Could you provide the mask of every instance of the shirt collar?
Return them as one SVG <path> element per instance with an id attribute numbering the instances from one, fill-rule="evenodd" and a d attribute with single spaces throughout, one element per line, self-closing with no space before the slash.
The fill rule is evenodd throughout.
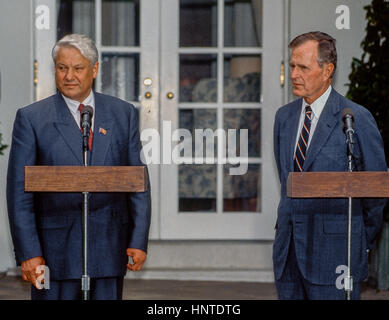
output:
<path id="1" fill-rule="evenodd" d="M 69 98 L 65 96 L 61 93 L 68 107 L 73 114 L 75 114 L 78 112 L 78 108 L 80 104 L 81 103 L 77 101 Z M 93 90 L 92 89 L 90 93 L 88 96 L 82 103 L 82 104 L 91 106 L 94 110 L 95 108 L 95 103 Z"/>
<path id="2" fill-rule="evenodd" d="M 331 84 L 324 93 L 311 104 L 310 105 L 315 119 L 319 119 L 320 116 L 322 112 L 330 94 L 332 89 L 332 88 Z M 305 107 L 308 106 L 308 105 L 305 100 L 303 98 L 302 109 L 305 114 Z"/>

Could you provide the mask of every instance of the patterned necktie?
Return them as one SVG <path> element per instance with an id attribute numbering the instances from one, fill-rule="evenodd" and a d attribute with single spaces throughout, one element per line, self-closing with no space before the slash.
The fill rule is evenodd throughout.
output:
<path id="1" fill-rule="evenodd" d="M 92 128 L 90 128 L 89 134 L 88 147 L 91 152 L 92 150 L 93 134 Z M 83 104 L 80 104 L 78 108 L 79 112 L 80 112 L 80 116 L 81 116 L 84 106 Z M 81 132 L 83 132 L 83 128 L 81 128 Z"/>
<path id="2" fill-rule="evenodd" d="M 308 144 L 312 118 L 312 110 L 310 106 L 306 106 L 305 111 L 305 115 L 304 122 L 299 138 L 296 150 L 295 156 L 294 167 L 294 171 L 301 172 L 303 171 L 303 166 L 306 156 L 306 152 Z"/>

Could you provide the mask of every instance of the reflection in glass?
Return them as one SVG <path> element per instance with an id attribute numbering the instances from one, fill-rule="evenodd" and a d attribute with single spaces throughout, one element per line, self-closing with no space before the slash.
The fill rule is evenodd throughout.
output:
<path id="1" fill-rule="evenodd" d="M 213 47 L 217 46 L 217 0 L 180 0 L 180 47 Z"/>
<path id="2" fill-rule="evenodd" d="M 102 58 L 102 92 L 106 94 L 114 96 L 127 101 L 138 101 L 139 97 L 139 54 L 115 54 L 105 53 Z"/>
<path id="3" fill-rule="evenodd" d="M 224 60 L 224 102 L 260 102 L 261 96 L 261 55 L 225 55 Z"/>
<path id="4" fill-rule="evenodd" d="M 196 211 L 205 211 L 216 212 L 216 165 L 179 165 L 179 212 Z"/>
<path id="5" fill-rule="evenodd" d="M 180 57 L 180 102 L 217 102 L 217 56 L 213 54 L 181 54 Z"/>
<path id="6" fill-rule="evenodd" d="M 102 44 L 106 46 L 139 46 L 139 0 L 102 0 Z"/>
<path id="7" fill-rule="evenodd" d="M 261 46 L 262 26 L 262 0 L 225 0 L 224 17 L 224 46 L 229 47 L 256 47 Z"/>
<path id="8" fill-rule="evenodd" d="M 247 141 L 248 149 L 248 157 L 261 157 L 261 109 L 224 109 L 224 128 L 226 132 L 230 129 L 236 129 L 237 131 L 236 146 L 237 144 L 237 156 L 239 156 L 240 142 L 240 129 L 248 129 L 248 143 Z"/>
<path id="9" fill-rule="evenodd" d="M 242 175 L 230 175 L 229 169 L 231 165 L 224 166 L 223 187 L 224 206 L 223 211 L 228 212 L 242 211 L 249 212 L 261 212 L 261 166 L 258 164 L 249 164 L 246 173 Z M 234 165 L 236 168 L 238 165 Z"/>
<path id="10" fill-rule="evenodd" d="M 213 138 L 212 136 L 215 132 L 217 125 L 217 113 L 216 109 L 183 109 L 179 111 L 179 128 L 186 129 L 191 133 L 192 141 L 192 147 L 191 151 L 192 157 L 200 158 L 205 164 L 205 157 L 217 157 L 217 139 L 216 134 Z M 181 154 L 182 158 L 185 155 Z"/>
<path id="11" fill-rule="evenodd" d="M 57 0 L 57 40 L 61 39 L 65 35 L 73 33 L 84 34 L 95 40 L 95 7 L 94 0 Z"/>

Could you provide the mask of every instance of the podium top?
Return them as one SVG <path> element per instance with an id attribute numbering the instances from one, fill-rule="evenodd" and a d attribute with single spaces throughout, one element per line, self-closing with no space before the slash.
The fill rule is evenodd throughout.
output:
<path id="1" fill-rule="evenodd" d="M 145 166 L 91 166 L 87 167 L 81 166 L 25 166 L 25 191 L 28 192 L 142 192 L 147 191 L 147 171 Z"/>
<path id="2" fill-rule="evenodd" d="M 346 198 L 350 197 L 357 198 L 385 198 L 389 197 L 389 172 L 383 172 L 291 172 L 288 177 L 287 184 L 287 196 L 294 198 Z"/>

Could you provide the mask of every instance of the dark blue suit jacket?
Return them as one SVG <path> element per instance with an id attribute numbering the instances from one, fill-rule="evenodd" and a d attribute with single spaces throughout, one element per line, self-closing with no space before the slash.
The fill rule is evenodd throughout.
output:
<path id="1" fill-rule="evenodd" d="M 277 280 L 281 277 L 286 261 L 292 230 L 298 264 L 304 278 L 314 284 L 334 285 L 337 277 L 336 268 L 341 265 L 347 265 L 347 221 L 348 199 L 297 199 L 288 198 L 286 194 L 286 183 L 289 172 L 294 171 L 294 149 L 303 99 L 299 99 L 280 108 L 276 114 L 274 128 L 274 152 L 281 184 L 281 199 L 279 204 L 273 253 L 274 273 Z M 347 150 L 345 139 L 345 135 L 342 130 L 342 116 L 341 111 L 345 108 L 351 108 L 354 114 L 355 144 L 355 152 L 360 159 L 357 163 L 357 171 L 387 171 L 382 140 L 375 121 L 369 111 L 342 96 L 333 89 L 331 93 L 321 115 L 311 141 L 303 167 L 303 171 L 348 171 Z M 359 281 L 367 278 L 367 250 L 373 247 L 375 238 L 381 226 L 383 208 L 387 199 L 373 199 L 353 199 L 352 250 L 352 273 L 354 280 Z"/>
<path id="2" fill-rule="evenodd" d="M 7 198 L 9 218 L 17 264 L 20 265 L 22 261 L 38 256 L 43 256 L 50 270 L 51 279 L 80 279 L 82 272 L 82 232 L 81 211 L 82 195 L 78 193 L 24 193 L 24 166 L 38 165 L 59 166 L 82 166 L 82 141 L 80 131 L 61 94 L 57 94 L 18 110 L 14 125 L 7 180 Z M 121 276 L 125 274 L 127 261 L 126 248 L 136 248 L 146 251 L 147 247 L 151 210 L 150 187 L 147 192 L 130 194 L 126 193 L 92 193 L 90 197 L 89 231 L 89 273 L 91 277 Z M 141 146 L 139 135 L 137 113 L 133 105 L 111 96 L 95 93 L 95 114 L 93 148 L 88 161 L 91 166 L 143 166 L 140 158 Z M 99 128 L 105 129 L 106 134 L 99 133 Z"/>

